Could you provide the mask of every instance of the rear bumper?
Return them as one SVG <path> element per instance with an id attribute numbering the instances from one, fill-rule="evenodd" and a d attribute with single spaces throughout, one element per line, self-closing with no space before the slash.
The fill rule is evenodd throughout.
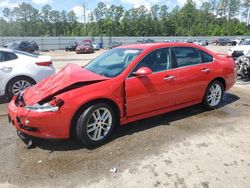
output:
<path id="1" fill-rule="evenodd" d="M 230 74 L 226 80 L 226 86 L 225 90 L 227 91 L 228 90 L 234 86 L 237 80 L 237 72 L 236 68 L 235 68 L 233 73 Z"/>
<path id="2" fill-rule="evenodd" d="M 35 137 L 49 139 L 64 139 L 69 138 L 69 121 L 65 121 L 61 119 L 65 116 L 58 112 L 38 113 L 29 111 L 22 107 L 18 107 L 15 105 L 14 98 L 9 104 L 8 106 L 9 120 L 17 130 L 30 136 Z"/>

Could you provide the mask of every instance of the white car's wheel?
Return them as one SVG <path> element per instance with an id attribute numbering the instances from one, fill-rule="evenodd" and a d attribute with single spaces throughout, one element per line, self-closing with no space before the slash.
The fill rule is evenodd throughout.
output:
<path id="1" fill-rule="evenodd" d="M 36 84 L 34 80 L 28 77 L 26 77 L 20 76 L 22 77 L 17 77 L 12 79 L 7 86 L 7 92 L 9 97 L 11 97 L 15 95 L 17 95 L 22 91 L 27 88 L 32 86 L 32 85 Z"/>

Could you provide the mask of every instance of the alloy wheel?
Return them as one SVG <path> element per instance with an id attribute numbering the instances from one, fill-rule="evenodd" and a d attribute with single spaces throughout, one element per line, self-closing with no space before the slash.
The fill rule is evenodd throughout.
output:
<path id="1" fill-rule="evenodd" d="M 93 112 L 87 122 L 86 131 L 89 138 L 93 141 L 98 141 L 103 139 L 109 132 L 111 128 L 113 119 L 112 116 L 112 115 L 109 109 L 102 107 L 103 108 L 99 108 Z"/>
<path id="2" fill-rule="evenodd" d="M 207 103 L 211 106 L 213 107 L 218 105 L 220 103 L 222 95 L 222 89 L 220 85 L 216 83 L 212 85 L 211 86 L 209 89 L 207 99 Z"/>
<path id="3" fill-rule="evenodd" d="M 17 95 L 22 91 L 27 88 L 32 86 L 31 83 L 25 80 L 20 80 L 16 82 L 15 82 L 12 87 L 12 93 L 13 95 Z"/>

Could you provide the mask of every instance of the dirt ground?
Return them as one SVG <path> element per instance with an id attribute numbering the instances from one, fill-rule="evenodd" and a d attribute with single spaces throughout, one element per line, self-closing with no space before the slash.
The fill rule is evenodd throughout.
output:
<path id="1" fill-rule="evenodd" d="M 0 187 L 153 187 L 196 188 L 249 188 L 250 182 L 250 118 L 249 114 L 250 108 L 250 82 L 238 82 L 235 87 L 226 93 L 220 108 L 212 111 L 206 111 L 199 105 L 194 106 L 148 119 L 135 122 L 117 129 L 108 143 L 95 149 L 89 150 L 74 140 L 58 141 L 52 141 L 38 140 L 36 148 L 28 150 L 16 135 L 15 129 L 8 123 L 6 113 L 6 104 L 0 104 Z M 53 57 L 54 65 L 59 69 L 69 62 L 84 64 L 103 51 L 88 55 L 77 55 L 73 52 L 54 51 L 47 53 Z M 227 51 L 228 47 L 208 47 L 214 51 L 223 52 Z M 114 168 L 113 172 L 109 171 Z"/>

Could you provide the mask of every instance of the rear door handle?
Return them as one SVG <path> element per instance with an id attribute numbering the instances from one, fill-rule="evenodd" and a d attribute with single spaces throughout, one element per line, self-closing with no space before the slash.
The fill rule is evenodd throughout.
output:
<path id="1" fill-rule="evenodd" d="M 12 67 L 11 67 L 3 66 L 5 67 L 0 67 L 0 70 L 4 72 L 11 72 L 12 71 Z"/>
<path id="2" fill-rule="evenodd" d="M 206 73 L 210 73 L 212 71 L 208 68 L 205 68 L 201 70 L 201 72 Z"/>
<path id="3" fill-rule="evenodd" d="M 168 76 L 164 78 L 163 79 L 163 80 L 168 81 L 174 80 L 176 78 L 173 76 Z"/>

